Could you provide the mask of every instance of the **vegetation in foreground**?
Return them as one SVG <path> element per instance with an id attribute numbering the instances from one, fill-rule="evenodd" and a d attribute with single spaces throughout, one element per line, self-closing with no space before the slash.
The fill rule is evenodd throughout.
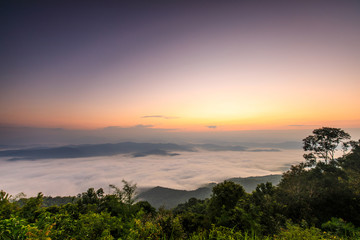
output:
<path id="1" fill-rule="evenodd" d="M 246 193 L 243 187 L 230 181 L 225 181 L 215 186 L 209 199 L 201 200 L 193 198 L 171 210 L 155 209 L 147 202 L 134 200 L 136 186 L 124 181 L 121 189 L 112 185 L 113 194 L 104 194 L 103 188 L 96 190 L 92 188 L 72 199 L 53 198 L 53 206 L 43 206 L 44 196 L 40 193 L 34 198 L 13 198 L 4 192 L 0 191 L 0 239 L 190 239 L 194 240 L 213 239 L 360 239 L 360 141 L 350 141 L 350 136 L 341 129 L 333 128 L 322 128 L 314 130 L 312 135 L 304 139 L 305 162 L 292 166 L 290 170 L 284 173 L 280 185 L 274 186 L 270 183 L 259 184 L 251 194 Z M 336 157 L 335 153 L 341 149 L 343 153 L 341 157 Z"/>

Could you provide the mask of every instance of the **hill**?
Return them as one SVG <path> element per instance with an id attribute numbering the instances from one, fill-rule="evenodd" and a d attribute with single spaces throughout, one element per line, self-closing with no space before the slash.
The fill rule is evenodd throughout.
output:
<path id="1" fill-rule="evenodd" d="M 166 208 L 172 208 L 177 206 L 178 204 L 186 202 L 188 199 L 192 198 L 203 199 L 211 197 L 212 188 L 217 184 L 213 183 L 210 183 L 193 191 L 179 190 L 168 188 L 158 186 L 142 192 L 138 195 L 138 199 L 147 201 L 153 206 L 157 208 L 162 206 Z M 254 190 L 258 184 L 263 183 L 270 182 L 277 186 L 281 179 L 281 175 L 268 175 L 266 176 L 262 176 L 242 178 L 232 178 L 227 180 L 240 184 L 244 187 L 245 191 L 250 193 Z"/>

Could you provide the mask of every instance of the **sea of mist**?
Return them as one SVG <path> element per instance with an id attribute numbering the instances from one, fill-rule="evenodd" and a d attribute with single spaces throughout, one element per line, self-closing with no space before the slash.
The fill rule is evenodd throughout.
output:
<path id="1" fill-rule="evenodd" d="M 160 186 L 178 189 L 192 190 L 211 182 L 219 182 L 227 178 L 236 177 L 262 176 L 272 174 L 280 174 L 289 169 L 292 164 L 296 164 L 302 161 L 303 150 L 282 150 L 278 152 L 260 152 L 210 151 L 184 152 L 176 156 L 149 156 L 134 158 L 130 155 L 122 154 L 113 156 L 82 158 L 26 160 L 20 161 L 7 161 L 9 158 L 0 158 L 0 189 L 14 195 L 22 192 L 29 196 L 33 196 L 40 192 L 46 195 L 57 196 L 75 195 L 85 191 L 91 187 L 98 188 L 103 187 L 106 193 L 110 190 L 107 185 L 112 184 L 121 187 L 123 179 L 136 184 L 140 188 Z"/>

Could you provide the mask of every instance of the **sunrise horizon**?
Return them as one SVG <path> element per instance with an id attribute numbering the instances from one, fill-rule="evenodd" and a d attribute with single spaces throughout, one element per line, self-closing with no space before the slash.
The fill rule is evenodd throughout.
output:
<path id="1" fill-rule="evenodd" d="M 206 4 L 152 3 L 140 8 L 135 4 L 110 2 L 84 5 L 57 2 L 25 4 L 21 7 L 10 3 L 5 4 L 3 15 L 7 23 L 4 28 L 0 72 L 1 81 L 0 96 L 0 108 L 1 122 L 6 125 L 80 129 L 92 129 L 116 126 L 127 128 L 138 125 L 181 131 L 224 131 L 301 128 L 303 126 L 327 126 L 360 128 L 359 66 L 360 32 L 358 26 L 360 17 L 356 10 L 357 3 L 350 2 L 341 4 L 331 1 L 320 1 L 316 3 L 253 3 L 235 2 L 224 4 L 210 1 Z"/>

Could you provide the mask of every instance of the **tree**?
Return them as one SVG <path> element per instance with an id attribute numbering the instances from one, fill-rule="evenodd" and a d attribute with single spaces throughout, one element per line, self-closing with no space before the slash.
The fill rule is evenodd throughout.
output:
<path id="1" fill-rule="evenodd" d="M 122 189 L 122 190 L 117 187 L 114 185 L 110 185 L 108 186 L 114 190 L 114 195 L 122 202 L 126 204 L 131 205 L 135 202 L 136 188 L 136 184 L 131 185 L 130 183 L 124 180 L 122 180 L 122 181 L 124 185 Z"/>
<path id="2" fill-rule="evenodd" d="M 210 218 L 215 223 L 225 226 L 230 226 L 232 218 L 232 211 L 235 207 L 240 199 L 246 197 L 247 195 L 243 187 L 242 186 L 231 181 L 224 181 L 224 182 L 216 185 L 212 190 L 212 195 L 209 201 L 208 209 Z"/>
<path id="3" fill-rule="evenodd" d="M 325 164 L 332 163 L 335 161 L 335 153 L 338 147 L 341 146 L 345 152 L 349 144 L 346 140 L 350 139 L 350 135 L 339 128 L 322 127 L 324 128 L 315 129 L 313 132 L 314 135 L 311 135 L 302 140 L 304 145 L 303 148 L 306 151 L 310 151 L 310 153 L 303 155 L 306 160 L 308 166 L 313 166 L 319 161 L 324 160 Z"/>
<path id="4" fill-rule="evenodd" d="M 210 208 L 213 208 L 215 211 L 220 209 L 223 208 L 227 210 L 233 209 L 236 205 L 239 199 L 245 195 L 246 195 L 244 188 L 242 186 L 231 181 L 227 181 L 225 180 L 224 182 L 216 185 L 212 190 L 212 196 L 210 200 Z"/>
<path id="5" fill-rule="evenodd" d="M 360 140 L 358 141 L 352 141 L 351 144 L 351 148 L 352 146 L 351 152 L 345 155 L 341 158 L 339 159 L 340 165 L 344 170 L 347 176 L 347 182 L 354 195 L 353 197 L 354 201 L 353 211 L 352 211 L 354 218 L 350 220 L 355 224 L 360 224 Z"/>
<path id="6" fill-rule="evenodd" d="M 11 204 L 10 200 L 12 196 L 2 190 L 0 192 L 0 219 L 10 218 L 10 216 L 14 209 L 14 204 Z"/>
<path id="7" fill-rule="evenodd" d="M 43 202 L 43 195 L 40 191 L 40 193 L 38 193 L 37 197 L 32 197 L 26 200 L 25 205 L 21 208 L 20 212 L 20 216 L 26 219 L 30 222 L 35 222 L 36 218 L 40 215 L 42 202 Z"/>
<path id="8" fill-rule="evenodd" d="M 360 173 L 360 140 L 358 141 L 350 141 L 351 150 L 350 152 L 339 159 L 339 162 L 342 168 L 343 168 L 346 170 L 352 170 L 356 171 Z"/>
<path id="9" fill-rule="evenodd" d="M 96 191 L 95 190 L 94 188 L 89 188 L 87 191 L 80 194 L 78 194 L 77 199 L 78 197 L 77 204 L 77 205 L 81 213 L 85 213 L 89 211 L 97 212 L 104 196 L 103 195 L 103 189 L 101 188 Z"/>
<path id="10" fill-rule="evenodd" d="M 262 183 L 257 185 L 256 190 L 253 191 L 251 197 L 252 201 L 258 208 L 258 215 L 261 216 L 259 221 L 262 226 L 261 229 L 263 234 L 273 234 L 280 230 L 280 228 L 284 225 L 286 217 L 282 214 L 284 210 L 285 206 L 281 204 L 277 201 L 276 196 L 277 192 L 278 192 L 276 187 L 272 185 L 273 184 L 268 182 L 266 183 Z"/>
<path id="11" fill-rule="evenodd" d="M 325 127 L 313 130 L 313 134 L 304 139 L 304 151 L 310 151 L 310 153 L 304 155 L 307 162 L 292 166 L 290 170 L 284 173 L 277 192 L 278 200 L 285 206 L 285 215 L 294 221 L 299 223 L 303 219 L 312 224 L 320 224 L 325 221 L 327 221 L 332 217 L 340 217 L 348 221 L 353 221 L 357 206 L 354 194 L 348 183 L 349 175 L 344 169 L 345 163 L 351 163 L 343 158 L 336 158 L 335 153 L 341 147 L 346 151 L 348 147 L 354 148 L 355 145 L 350 141 L 350 135 L 339 128 L 332 128 Z"/>

